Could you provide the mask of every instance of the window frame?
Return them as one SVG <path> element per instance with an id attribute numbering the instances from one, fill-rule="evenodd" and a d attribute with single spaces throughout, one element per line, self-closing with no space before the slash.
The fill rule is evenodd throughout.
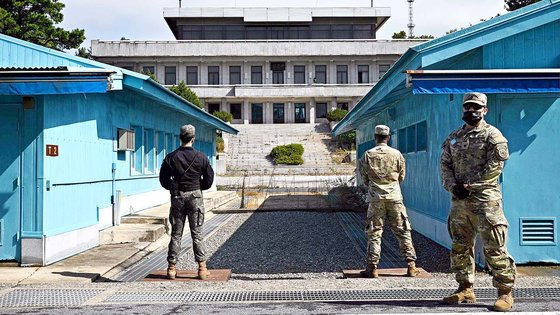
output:
<path id="1" fill-rule="evenodd" d="M 220 66 L 214 66 L 209 66 L 207 67 L 208 79 L 208 85 L 220 85 Z"/>
<path id="2" fill-rule="evenodd" d="M 164 84 L 167 85 L 176 85 L 177 83 L 177 67 L 175 66 L 164 66 Z M 173 75 L 173 80 L 169 80 L 168 82 L 168 78 L 171 79 L 171 75 Z M 167 70 L 171 70 L 172 68 L 173 70 L 172 72 Z M 168 83 L 172 81 L 174 83 Z"/>

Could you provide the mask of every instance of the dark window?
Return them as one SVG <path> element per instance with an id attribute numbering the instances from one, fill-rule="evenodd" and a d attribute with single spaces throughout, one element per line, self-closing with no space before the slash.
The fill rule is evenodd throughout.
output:
<path id="1" fill-rule="evenodd" d="M 343 102 L 341 103 L 337 103 L 337 108 L 341 109 L 346 110 L 348 111 L 349 107 L 348 108 L 348 104 L 347 102 Z"/>
<path id="2" fill-rule="evenodd" d="M 310 34 L 312 39 L 326 39 L 330 38 L 330 25 L 311 25 L 310 28 Z"/>
<path id="3" fill-rule="evenodd" d="M 285 28 L 283 27 L 270 27 L 269 29 L 270 37 L 268 38 L 273 39 L 285 39 L 287 36 L 287 32 Z"/>
<path id="4" fill-rule="evenodd" d="M 375 29 L 373 25 L 368 24 L 366 25 L 354 25 L 353 28 L 354 29 L 353 36 L 354 39 L 373 39 L 375 38 L 373 29 Z"/>
<path id="5" fill-rule="evenodd" d="M 337 65 L 337 84 L 348 84 L 348 66 L 346 65 Z"/>
<path id="6" fill-rule="evenodd" d="M 198 67 L 196 66 L 187 66 L 186 69 L 186 76 L 187 82 L 185 83 L 189 86 L 196 85 L 198 85 Z"/>
<path id="7" fill-rule="evenodd" d="M 295 39 L 309 39 L 309 26 L 290 26 L 288 29 L 288 37 L 286 38 Z"/>
<path id="8" fill-rule="evenodd" d="M 273 84 L 284 84 L 284 71 L 273 71 Z"/>
<path id="9" fill-rule="evenodd" d="M 144 66 L 142 69 L 142 73 L 146 75 L 155 74 L 155 67 L 153 66 Z"/>
<path id="10" fill-rule="evenodd" d="M 406 141 L 406 128 L 404 128 L 398 130 L 398 140 L 397 138 L 398 144 L 398 150 L 402 153 L 406 153 L 406 146 L 407 148 Z"/>
<path id="11" fill-rule="evenodd" d="M 418 123 L 416 129 L 416 134 L 417 138 L 416 149 L 418 151 L 426 151 L 427 149 L 427 125 L 426 120 L 422 122 Z"/>
<path id="12" fill-rule="evenodd" d="M 266 27 L 258 27 L 250 26 L 246 28 L 246 38 L 249 39 L 266 39 L 267 37 L 267 31 Z"/>
<path id="13" fill-rule="evenodd" d="M 367 65 L 358 65 L 358 83 L 369 83 L 369 66 Z"/>
<path id="14" fill-rule="evenodd" d="M 182 38 L 180 39 L 189 40 L 201 40 L 202 38 L 202 26 L 198 25 L 186 25 L 182 27 Z"/>
<path id="15" fill-rule="evenodd" d="M 241 104 L 230 104 L 230 112 L 232 115 L 234 120 L 235 119 L 242 119 L 241 106 Z"/>
<path id="16" fill-rule="evenodd" d="M 327 83 L 327 69 L 326 65 L 316 65 L 315 68 L 315 76 L 314 83 L 325 84 Z"/>
<path id="17" fill-rule="evenodd" d="M 295 123 L 305 123 L 306 121 L 306 104 L 304 103 L 296 103 L 294 104 L 295 116 Z"/>
<path id="18" fill-rule="evenodd" d="M 208 66 L 208 85 L 219 85 L 220 83 L 220 77 L 219 70 L 219 66 Z"/>
<path id="19" fill-rule="evenodd" d="M 215 112 L 220 111 L 220 104 L 218 103 L 209 103 L 208 106 L 208 113 L 213 114 Z"/>
<path id="20" fill-rule="evenodd" d="M 407 153 L 411 153 L 416 151 L 416 125 L 414 125 L 406 128 L 406 136 L 407 140 L 406 151 Z"/>
<path id="21" fill-rule="evenodd" d="M 176 67 L 174 66 L 166 66 L 165 69 L 165 79 L 164 81 L 165 85 L 175 85 L 176 83 Z"/>
<path id="22" fill-rule="evenodd" d="M 229 67 L 230 71 L 229 84 L 232 85 L 237 84 L 241 84 L 241 67 L 239 66 L 231 66 Z"/>
<path id="23" fill-rule="evenodd" d="M 353 38 L 352 29 L 352 25 L 339 25 L 335 24 L 333 25 L 332 26 L 332 38 L 335 39 L 351 39 Z"/>
<path id="24" fill-rule="evenodd" d="M 316 118 L 326 118 L 327 110 L 327 103 L 316 103 Z"/>
<path id="25" fill-rule="evenodd" d="M 251 84 L 262 84 L 263 80 L 262 79 L 262 66 L 251 66 Z"/>
<path id="26" fill-rule="evenodd" d="M 203 30 L 204 32 L 204 39 L 208 40 L 212 40 L 223 39 L 222 26 L 220 25 L 205 25 Z"/>
<path id="27" fill-rule="evenodd" d="M 303 65 L 295 65 L 294 68 L 294 84 L 305 84 L 306 82 L 305 77 L 305 66 Z"/>
<path id="28" fill-rule="evenodd" d="M 244 26 L 237 26 L 231 25 L 233 26 L 227 26 L 225 27 L 225 31 L 226 39 L 232 40 L 236 40 L 245 39 L 245 30 Z"/>
<path id="29" fill-rule="evenodd" d="M 379 79 L 381 79 L 385 73 L 387 73 L 390 68 L 390 65 L 384 64 L 380 64 L 379 67 Z"/>

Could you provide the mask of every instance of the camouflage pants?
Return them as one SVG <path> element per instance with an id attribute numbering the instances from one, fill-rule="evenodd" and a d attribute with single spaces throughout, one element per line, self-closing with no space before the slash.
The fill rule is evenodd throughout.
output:
<path id="1" fill-rule="evenodd" d="M 206 254 L 203 242 L 202 226 L 204 222 L 205 212 L 201 190 L 180 192 L 180 196 L 175 197 L 171 197 L 171 206 L 169 219 L 172 228 L 171 239 L 169 244 L 167 261 L 176 265 L 181 248 L 181 240 L 183 233 L 186 220 L 188 216 L 188 221 L 193 244 L 194 257 L 197 262 L 206 261 Z"/>
<path id="2" fill-rule="evenodd" d="M 478 231 L 483 243 L 484 253 L 487 265 L 493 277 L 493 286 L 498 287 L 513 287 L 516 275 L 516 267 L 513 259 L 509 254 L 506 247 L 508 222 L 504 215 L 501 200 L 486 202 L 467 200 L 458 200 L 452 199 L 451 208 L 448 220 L 449 233 L 452 239 L 451 262 L 451 270 L 456 273 L 456 280 L 460 283 L 474 283 L 474 273 L 475 269 L 474 260 L 474 253 L 475 238 Z"/>
<path id="3" fill-rule="evenodd" d="M 367 261 L 368 265 L 378 265 L 380 259 L 381 247 L 381 242 L 385 217 L 391 228 L 394 235 L 399 243 L 401 253 L 407 262 L 416 260 L 416 256 L 411 237 L 411 227 L 407 216 L 406 209 L 402 201 L 386 200 L 371 201 L 368 209 L 366 223 L 366 234 L 368 238 L 367 255 Z"/>

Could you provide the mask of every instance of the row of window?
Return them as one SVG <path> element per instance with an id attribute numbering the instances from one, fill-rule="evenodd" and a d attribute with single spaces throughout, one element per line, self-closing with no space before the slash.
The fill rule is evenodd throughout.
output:
<path id="1" fill-rule="evenodd" d="M 397 130 L 398 135 L 397 139 L 399 152 L 400 150 L 402 154 L 418 152 L 427 150 L 427 124 L 425 120 L 416 124 Z"/>
<path id="2" fill-rule="evenodd" d="M 234 120 L 238 120 L 242 119 L 242 104 L 238 103 L 229 103 L 229 111 L 232 115 Z M 315 114 L 316 118 L 326 118 L 326 116 L 328 109 L 327 103 L 316 103 L 315 110 Z M 284 116 L 284 103 L 273 103 L 273 117 L 278 117 L 278 120 Z M 207 103 L 207 110 L 211 115 L 215 112 L 220 111 L 220 103 Z M 304 103 L 295 103 L 295 111 L 299 113 L 302 110 L 297 110 L 302 107 L 304 111 L 307 105 Z M 347 101 L 341 103 L 337 103 L 337 108 L 347 110 L 349 109 Z M 262 107 L 262 103 L 258 103 Z"/>
<path id="3" fill-rule="evenodd" d="M 285 84 L 285 63 L 281 62 L 271 62 L 272 80 L 272 84 Z M 199 66 L 186 66 L 186 85 L 193 86 L 201 84 L 199 78 Z M 307 84 L 306 73 L 306 65 L 293 65 L 293 84 Z M 328 80 L 327 69 L 327 65 L 315 65 L 313 83 L 322 84 L 327 84 Z M 336 65 L 336 84 L 349 84 L 349 65 Z M 207 71 L 208 85 L 220 85 L 220 66 L 208 66 Z M 242 84 L 242 73 L 241 66 L 229 66 L 229 84 L 232 85 Z M 177 84 L 177 66 L 165 66 L 164 85 L 173 85 Z M 250 84 L 263 84 L 263 66 L 250 66 Z M 370 83 L 370 69 L 369 65 L 357 65 L 358 83 L 361 84 Z M 389 70 L 390 65 L 386 64 L 379 64 L 379 79 Z M 155 74 L 155 66 L 142 66 L 142 72 L 146 74 Z"/>
<path id="4" fill-rule="evenodd" d="M 188 40 L 223 40 L 266 39 L 375 39 L 375 26 L 372 24 L 317 24 L 315 25 L 277 25 L 273 26 L 253 25 L 184 25 L 180 26 L 179 39 Z"/>

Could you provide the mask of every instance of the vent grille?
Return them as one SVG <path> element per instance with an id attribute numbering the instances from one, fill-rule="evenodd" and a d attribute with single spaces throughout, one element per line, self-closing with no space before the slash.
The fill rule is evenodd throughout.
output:
<path id="1" fill-rule="evenodd" d="M 521 232 L 521 245 L 556 245 L 555 224 L 555 218 L 521 218 L 520 226 Z"/>

